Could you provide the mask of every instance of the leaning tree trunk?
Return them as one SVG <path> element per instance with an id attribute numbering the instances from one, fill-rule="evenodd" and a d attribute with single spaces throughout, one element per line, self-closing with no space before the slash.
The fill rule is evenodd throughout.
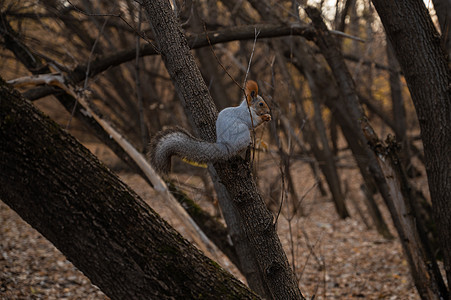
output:
<path id="1" fill-rule="evenodd" d="M 242 221 L 243 229 L 248 239 L 265 285 L 264 289 L 271 292 L 267 297 L 277 299 L 299 299 L 303 298 L 298 287 L 295 276 L 288 263 L 287 258 L 276 232 L 272 215 L 267 209 L 254 181 L 248 164 L 240 158 L 234 158 L 228 162 L 216 163 L 215 168 L 221 181 L 227 189 Z M 167 0 L 144 0 L 143 5 L 147 11 L 158 49 L 190 119 L 201 138 L 208 141 L 215 141 L 215 124 L 217 112 L 204 82 L 180 26 L 175 17 Z"/>
<path id="2" fill-rule="evenodd" d="M 209 259 L 183 238 L 151 209 L 143 201 L 72 137 L 38 111 L 0 79 L 0 168 L 2 172 L 0 179 L 0 198 L 49 240 L 71 261 L 110 297 L 114 299 L 170 299 L 221 298 L 252 299 L 259 298 L 240 282 Z"/>
<path id="3" fill-rule="evenodd" d="M 384 26 L 387 36 L 392 44 L 409 88 L 419 121 L 424 149 L 425 163 L 434 214 L 440 238 L 448 284 L 451 285 L 451 186 L 450 182 L 451 174 L 451 111 L 450 72 L 445 54 L 440 43 L 440 36 L 437 32 L 423 1 L 419 0 L 372 0 Z"/>
<path id="4" fill-rule="evenodd" d="M 393 199 L 393 209 L 389 212 L 396 215 L 397 223 L 402 225 L 398 233 L 401 240 L 405 256 L 409 264 L 412 276 L 416 287 L 422 299 L 432 300 L 433 299 L 448 299 L 448 293 L 436 261 L 431 249 L 430 244 L 424 229 L 424 222 L 420 217 L 416 195 L 416 191 L 410 185 L 403 165 L 399 157 L 400 144 L 394 138 L 389 135 L 386 140 L 386 144 L 380 140 L 367 120 L 363 120 L 361 125 L 370 146 L 377 156 L 377 160 L 386 179 L 388 188 Z"/>

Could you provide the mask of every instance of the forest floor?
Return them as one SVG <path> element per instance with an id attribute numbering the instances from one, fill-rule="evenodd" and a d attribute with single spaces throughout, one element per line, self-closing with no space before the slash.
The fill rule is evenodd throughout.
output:
<path id="1" fill-rule="evenodd" d="M 298 192 L 303 197 L 302 204 L 304 215 L 295 215 L 290 218 L 286 209 L 282 208 L 282 212 L 278 219 L 278 233 L 287 253 L 290 263 L 295 266 L 301 290 L 306 297 L 311 298 L 314 294 L 316 299 L 419 299 L 411 278 L 408 266 L 398 239 L 386 240 L 373 229 L 367 229 L 351 204 L 347 203 L 352 217 L 342 220 L 337 216 L 333 204 L 328 197 L 322 197 L 313 186 L 315 181 L 305 180 Z M 17 214 L 0 201 L 0 299 L 109 299 L 79 271 L 49 242 L 20 218 Z M 137 192 L 143 199 L 172 225 L 183 234 L 184 225 L 177 221 L 169 209 L 139 175 L 118 171 L 119 176 Z M 192 187 L 192 195 L 198 203 L 213 213 L 215 207 L 200 194 L 202 183 L 194 177 L 175 175 L 176 182 Z M 93 144 L 88 147 L 97 155 L 111 164 L 114 160 L 102 146 Z M 308 169 L 304 163 L 294 163 L 293 168 L 294 178 L 307 178 Z M 225 258 L 220 263 L 239 278 L 244 279 Z M 359 179 L 356 172 L 350 170 L 346 179 L 349 186 Z M 363 198 L 358 193 L 351 191 L 347 197 Z M 268 182 L 261 174 L 258 183 Z M 390 222 L 389 216 L 383 211 L 386 220 Z M 390 223 L 391 233 L 396 233 Z M 267 170 L 259 173 L 268 174 Z M 262 194 L 266 192 L 262 186 Z"/>
<path id="2" fill-rule="evenodd" d="M 368 229 L 365 223 L 371 223 L 368 217 L 361 218 L 356 210 L 356 203 L 367 216 L 363 202 L 363 196 L 359 189 L 361 179 L 349 155 L 339 161 L 345 167 L 340 169 L 340 175 L 346 186 L 347 202 L 348 209 L 352 217 L 344 220 L 339 218 L 329 197 L 320 194 L 307 164 L 301 160 L 293 160 L 291 171 L 295 182 L 297 195 L 301 200 L 302 213 L 292 214 L 289 210 L 291 198 L 285 199 L 280 215 L 277 219 L 277 230 L 288 257 L 290 263 L 295 269 L 301 291 L 307 298 L 324 299 L 419 299 L 398 239 L 385 239 L 372 228 Z M 95 286 L 47 240 L 18 216 L 14 211 L 0 201 L 0 300 L 7 299 L 109 299 Z M 72 132 L 98 157 L 109 166 L 157 212 L 183 235 L 186 227 L 173 215 L 171 210 L 143 179 L 137 175 L 128 172 L 111 151 L 91 138 L 83 139 L 83 135 Z M 255 163 L 259 165 L 258 182 L 264 200 L 271 196 L 278 198 L 277 186 L 279 170 L 278 162 L 273 160 L 271 155 L 266 155 L 261 159 L 256 159 Z M 181 186 L 187 189 L 190 195 L 201 207 L 214 214 L 216 210 L 212 202 L 206 199 L 202 181 L 198 176 L 182 175 L 175 173 L 172 178 Z M 226 269 L 243 281 L 243 278 L 232 264 L 224 257 L 220 257 L 218 262 Z M 381 203 L 380 207 L 393 235 L 396 233 L 385 207 Z M 276 213 L 279 205 L 276 198 L 276 203 L 267 205 Z M 416 183 L 425 187 L 425 177 Z M 276 182 L 276 186 L 269 183 Z"/>

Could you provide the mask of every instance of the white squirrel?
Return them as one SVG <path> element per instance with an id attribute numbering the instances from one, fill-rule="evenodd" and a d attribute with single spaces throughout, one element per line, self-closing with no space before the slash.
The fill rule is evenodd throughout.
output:
<path id="1" fill-rule="evenodd" d="M 225 108 L 219 114 L 216 123 L 216 134 L 217 138 L 216 143 L 212 143 L 201 140 L 193 136 L 185 130 L 179 127 L 166 129 L 160 132 L 151 140 L 150 149 L 148 156 L 151 163 L 158 173 L 167 174 L 171 168 L 171 157 L 175 155 L 193 162 L 202 163 L 214 162 L 230 158 L 248 147 L 251 142 L 250 130 L 271 119 L 270 109 L 264 99 L 258 95 L 258 86 L 255 81 L 249 80 L 246 84 L 245 93 L 245 97 L 239 106 Z"/>

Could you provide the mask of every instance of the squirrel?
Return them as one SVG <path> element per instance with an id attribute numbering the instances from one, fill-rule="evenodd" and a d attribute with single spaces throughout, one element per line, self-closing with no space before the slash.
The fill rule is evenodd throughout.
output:
<path id="1" fill-rule="evenodd" d="M 271 115 L 270 108 L 262 97 L 258 95 L 258 84 L 254 81 L 250 80 L 246 82 L 245 91 L 245 97 L 239 106 L 235 107 L 228 107 L 222 110 L 219 114 L 216 123 L 216 131 L 217 141 L 213 143 L 201 140 L 193 136 L 184 129 L 179 127 L 166 129 L 160 132 L 152 138 L 148 155 L 151 163 L 159 174 L 168 174 L 171 167 L 171 157 L 175 155 L 181 158 L 198 163 L 207 163 L 230 158 L 248 147 L 251 143 L 251 139 L 250 130 L 266 122 L 271 120 Z"/>

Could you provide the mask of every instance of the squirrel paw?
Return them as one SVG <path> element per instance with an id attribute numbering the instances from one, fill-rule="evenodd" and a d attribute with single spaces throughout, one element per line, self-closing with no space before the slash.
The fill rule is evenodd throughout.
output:
<path id="1" fill-rule="evenodd" d="M 265 114 L 261 116 L 262 121 L 265 122 L 270 121 L 271 119 L 271 115 L 269 114 Z"/>

